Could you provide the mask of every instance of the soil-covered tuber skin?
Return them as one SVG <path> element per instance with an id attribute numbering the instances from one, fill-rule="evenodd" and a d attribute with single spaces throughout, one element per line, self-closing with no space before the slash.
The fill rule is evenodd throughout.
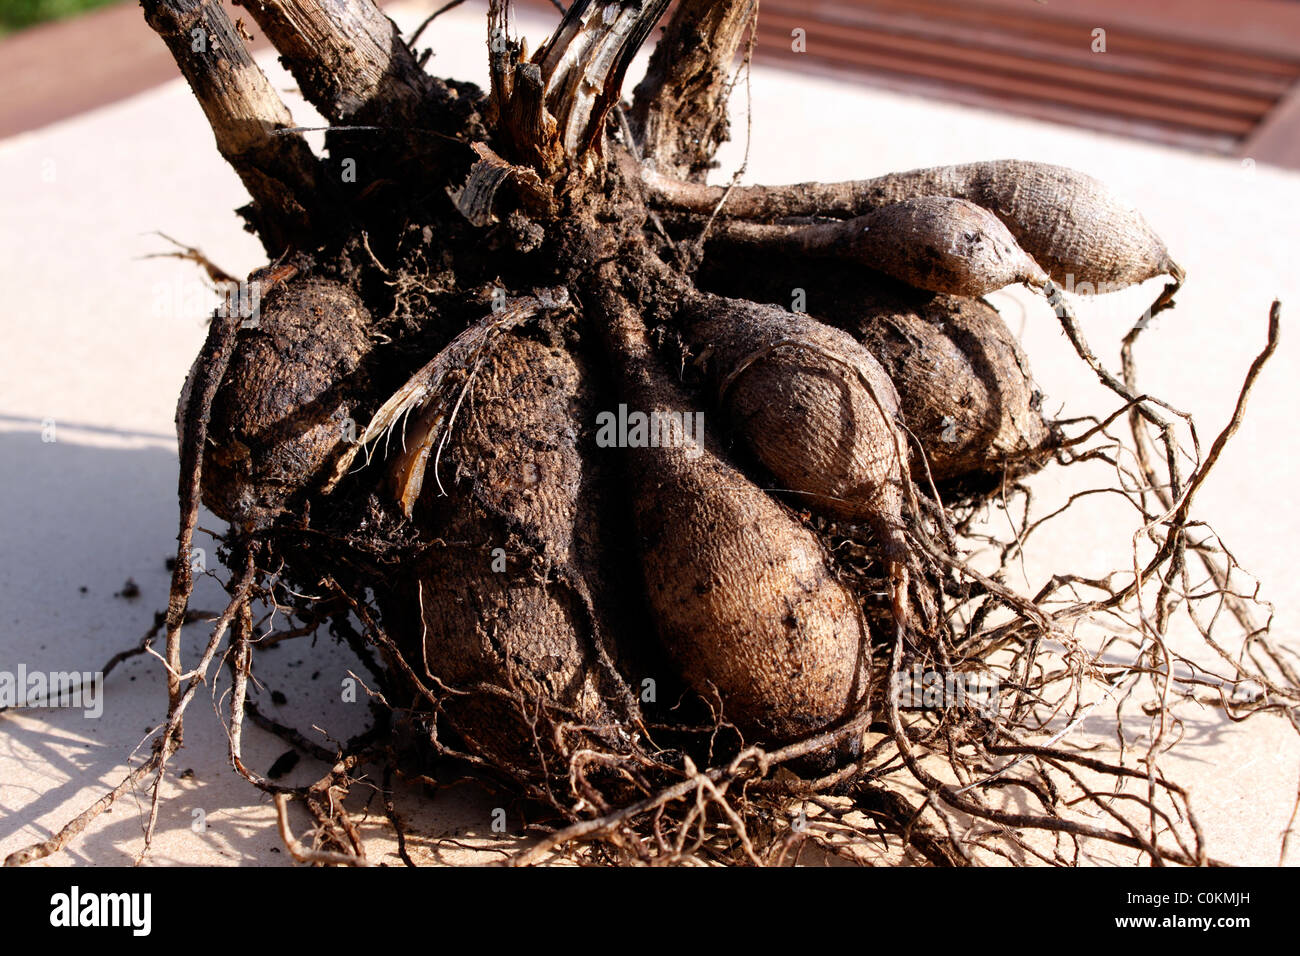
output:
<path id="1" fill-rule="evenodd" d="M 980 205 L 999 217 L 1021 245 L 1052 278 L 1081 292 L 1103 293 L 1165 274 L 1180 278 L 1183 270 L 1174 262 L 1165 245 L 1140 212 L 1095 178 L 1062 166 L 1014 160 L 999 160 L 907 172 L 880 178 L 871 192 L 873 202 L 896 202 L 905 197 L 932 195 L 957 197 Z"/>
<path id="2" fill-rule="evenodd" d="M 320 277 L 296 276 L 272 283 L 267 272 L 250 277 L 248 311 L 221 388 L 213 404 L 203 468 L 203 503 L 220 517 L 245 530 L 265 529 L 287 512 L 300 509 L 346 441 L 354 441 L 373 402 L 364 363 L 373 348 L 371 316 L 358 295 L 347 285 Z M 177 410 L 178 433 L 184 441 L 186 408 L 192 371 Z"/>
<path id="3" fill-rule="evenodd" d="M 908 427 L 924 450 L 924 461 L 918 457 L 912 466 L 917 483 L 926 486 L 925 463 L 936 483 L 974 490 L 1039 469 L 1049 458 L 1058 441 L 1042 412 L 1042 395 L 1034 384 L 1028 360 L 996 310 L 983 300 L 941 295 L 929 296 L 905 288 L 878 288 L 847 303 L 834 313 L 835 323 L 849 332 L 879 359 L 897 388 Z"/>
<path id="4" fill-rule="evenodd" d="M 908 440 L 913 475 L 920 488 L 927 488 L 927 474 L 948 490 L 982 494 L 1003 479 L 1033 472 L 1047 463 L 1058 441 L 1054 430 L 1043 414 L 1041 393 L 1033 379 L 1029 362 L 996 310 L 983 299 L 937 294 L 871 275 L 844 275 L 825 262 L 759 254 L 747 257 L 727 256 L 705 262 L 697 279 L 702 288 L 730 297 L 745 292 L 752 300 L 788 308 L 793 300 L 817 322 L 848 332 L 880 362 L 897 392 L 902 417 L 915 441 Z"/>
<path id="5" fill-rule="evenodd" d="M 969 297 L 980 296 L 1019 282 L 1041 289 L 1049 277 L 1019 245 L 1003 223 L 990 212 L 964 199 L 929 195 L 888 203 L 862 216 L 846 221 L 788 225 L 763 225 L 744 222 L 723 223 L 709 239 L 709 252 L 766 250 L 769 254 L 838 260 L 842 269 L 869 268 L 919 289 Z"/>
<path id="6" fill-rule="evenodd" d="M 532 765 L 538 745 L 553 760 L 560 760 L 552 739 L 557 733 L 575 743 L 586 733 L 611 737 L 615 721 L 635 718 L 613 665 L 615 635 L 631 651 L 637 627 L 626 614 L 637 603 L 620 594 L 622 606 L 609 598 L 625 576 L 618 573 L 619 547 L 610 533 L 619 527 L 610 497 L 613 463 L 607 455 L 596 454 L 593 437 L 597 406 L 590 368 L 562 344 L 548 345 L 522 335 L 506 334 L 473 376 L 473 393 L 441 454 L 419 438 L 432 424 L 421 418 L 408 429 L 409 445 L 393 459 L 389 470 L 400 479 L 411 472 L 410 457 L 438 458 L 424 463 L 424 482 L 413 512 L 422 537 L 433 543 L 403 575 L 385 617 L 411 622 L 399 635 L 417 673 L 451 690 L 440 704 L 450 724 L 472 752 L 512 769 Z M 455 389 L 471 387 L 465 380 L 447 383 Z"/>

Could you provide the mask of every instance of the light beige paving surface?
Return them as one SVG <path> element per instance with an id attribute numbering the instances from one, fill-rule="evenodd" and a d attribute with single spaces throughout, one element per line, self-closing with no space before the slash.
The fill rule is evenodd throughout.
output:
<path id="1" fill-rule="evenodd" d="M 197 247 L 236 275 L 261 265 L 260 248 L 230 212 L 245 200 L 238 179 L 223 165 L 190 91 L 179 81 L 110 107 L 0 144 L 0 288 L 0 640 L 0 670 L 93 670 L 113 652 L 136 642 L 167 598 L 165 558 L 174 549 L 176 457 L 172 420 L 176 394 L 202 340 L 209 302 L 195 269 L 174 260 L 142 258 L 168 248 L 152 231 L 160 230 Z M 747 182 L 836 180 L 942 163 L 1009 156 L 1067 164 L 1099 176 L 1137 201 L 1191 275 L 1176 312 L 1162 317 L 1141 351 L 1146 387 L 1197 414 L 1206 440 L 1224 425 L 1248 363 L 1263 344 L 1267 307 L 1276 295 L 1300 308 L 1295 210 L 1300 207 L 1300 175 L 764 69 L 753 74 L 753 130 Z M 161 715 L 163 692 L 156 662 L 136 660 L 109 677 L 103 718 L 91 721 L 72 711 L 36 711 L 0 719 L 0 856 L 44 836 L 122 776 L 125 757 Z M 1286 324 L 1281 350 L 1256 390 L 1246 423 L 1201 498 L 1201 509 L 1259 577 L 1277 609 L 1275 634 L 1293 649 L 1300 647 L 1295 552 L 1300 526 L 1295 507 L 1298 352 Z M 1235 726 L 1208 708 L 1195 716 L 1184 755 L 1165 767 L 1191 786 L 1214 854 L 1237 863 L 1273 863 L 1300 773 L 1298 738 L 1274 719 Z M 194 775 L 168 784 L 153 863 L 283 864 L 270 805 L 226 767 L 224 735 L 208 700 L 191 708 L 185 747 L 174 763 Z M 280 716 L 343 737 L 364 725 L 362 708 L 338 702 L 338 682 L 355 663 L 324 641 L 314 649 L 286 647 L 264 675 L 289 696 Z M 1010 326 L 1019 330 L 1050 405 L 1078 413 L 1113 405 L 1073 356 L 1046 307 L 1023 296 L 999 295 Z M 1036 582 L 1063 562 L 1105 562 L 1123 553 L 1129 535 L 1118 516 L 1098 512 L 1060 526 L 1026 570 Z M 411 792 L 402 801 L 419 826 L 473 845 L 490 840 L 491 799 L 465 787 L 428 801 Z M 124 799 L 55 863 L 126 864 L 140 844 L 142 803 Z M 432 28 L 434 72 L 483 81 L 482 12 L 471 6 L 449 13 Z M 1119 339 L 1152 296 L 1144 290 L 1079 305 L 1085 328 L 1103 358 L 1115 362 Z M 264 770 L 286 747 L 256 729 L 247 732 L 249 762 Z M 501 855 L 448 844 L 427 856 L 451 862 L 490 862 Z M 724 148 L 722 179 L 741 162 L 743 141 Z M 195 607 L 219 609 L 220 594 L 210 583 L 196 594 Z M 1045 498 L 1066 493 L 1068 482 L 1048 475 L 1037 484 Z M 134 602 L 112 597 L 130 576 L 143 592 Z M 531 48 L 544 37 L 545 21 L 523 19 Z M 319 122 L 296 96 L 288 96 L 299 124 Z M 745 138 L 744 94 L 733 103 L 737 137 Z M 320 769 L 305 759 L 288 780 L 313 780 Z M 408 29 L 422 11 L 400 6 L 394 15 Z M 267 63 L 279 87 L 292 86 L 283 72 Z M 52 419 L 57 441 L 41 441 Z"/>

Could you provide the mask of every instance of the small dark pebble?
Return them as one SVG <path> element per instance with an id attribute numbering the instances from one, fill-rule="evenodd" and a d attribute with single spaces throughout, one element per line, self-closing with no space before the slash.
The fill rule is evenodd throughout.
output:
<path id="1" fill-rule="evenodd" d="M 86 586 L 80 586 L 79 588 L 79 592 L 83 594 L 88 593 L 88 587 Z"/>
<path id="2" fill-rule="evenodd" d="M 186 768 L 180 773 L 179 778 L 182 779 L 193 779 L 195 775 L 193 768 Z"/>
<path id="3" fill-rule="evenodd" d="M 268 771 L 267 776 L 272 779 L 277 779 L 287 774 L 296 766 L 300 759 L 299 754 L 294 750 L 289 750 L 276 759 Z"/>
<path id="4" fill-rule="evenodd" d="M 113 596 L 129 600 L 133 600 L 139 597 L 141 593 L 140 588 L 133 578 L 128 578 L 121 591 L 117 592 Z"/>
<path id="5" fill-rule="evenodd" d="M 273 690 L 271 695 L 272 703 L 277 706 L 284 706 L 287 702 L 287 698 L 283 693 L 277 690 Z"/>
<path id="6" fill-rule="evenodd" d="M 311 675 L 311 679 L 314 680 L 318 679 L 320 676 L 320 671 L 316 671 Z"/>
<path id="7" fill-rule="evenodd" d="M 175 557 L 166 557 L 164 563 L 165 569 L 169 572 L 175 571 L 176 561 Z"/>

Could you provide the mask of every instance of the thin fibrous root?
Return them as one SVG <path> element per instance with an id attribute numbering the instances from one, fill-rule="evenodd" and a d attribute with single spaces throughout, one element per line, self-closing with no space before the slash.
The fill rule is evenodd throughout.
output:
<path id="1" fill-rule="evenodd" d="M 338 865 L 361 867 L 370 865 L 363 858 L 354 853 L 347 853 L 323 850 L 314 850 L 306 847 L 293 835 L 288 823 L 288 793 L 278 793 L 273 796 L 276 809 L 279 832 L 285 846 L 296 861 L 303 863 L 322 865 Z"/>

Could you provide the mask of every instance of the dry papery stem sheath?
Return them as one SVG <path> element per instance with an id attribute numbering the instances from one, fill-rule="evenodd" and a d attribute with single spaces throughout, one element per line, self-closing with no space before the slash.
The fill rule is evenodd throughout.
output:
<path id="1" fill-rule="evenodd" d="M 439 841 L 402 825 L 400 780 L 449 787 L 471 774 L 512 802 L 540 838 L 510 862 L 789 864 L 817 857 L 918 865 L 1080 864 L 1108 846 L 1129 861 L 1199 865 L 1216 861 L 1185 790 L 1160 765 L 1184 732 L 1183 707 L 1215 705 L 1233 720 L 1298 713 L 1300 680 L 1268 632 L 1267 606 L 1192 504 L 1240 423 L 1251 388 L 1277 346 L 1279 307 L 1227 427 L 1203 454 L 1193 423 L 1170 403 L 1139 391 L 1136 328 L 1113 372 L 1089 345 L 1059 284 L 1097 293 L 1166 273 L 1175 281 L 1155 309 L 1168 309 L 1183 272 L 1142 216 L 1083 173 L 1016 160 L 914 171 L 854 183 L 714 188 L 701 181 L 728 129 L 724 107 L 758 3 L 681 1 L 673 10 L 627 117 L 619 117 L 627 69 L 669 5 L 574 2 L 531 56 L 514 33 L 509 5 L 492 0 L 484 27 L 491 89 L 429 76 L 391 21 L 369 0 L 251 2 L 248 8 L 330 127 L 327 160 L 314 158 L 220 9 L 176 0 L 145 0 L 147 19 L 167 42 L 254 202 L 249 216 L 274 262 L 251 277 L 262 294 L 259 319 L 216 315 L 177 412 L 181 453 L 179 551 L 161 653 L 140 652 L 167 669 L 168 705 L 148 759 L 54 837 L 9 857 L 17 865 L 61 850 L 121 794 L 151 782 L 146 852 L 185 712 L 201 686 L 221 703 L 233 770 L 275 801 L 276 827 L 297 862 L 357 866 L 379 862 L 356 817 L 375 779 L 405 866 L 426 860 Z M 258 671 L 266 649 L 325 629 L 354 651 L 374 726 L 346 744 L 279 723 L 258 706 Z M 985 293 L 1019 281 L 1042 290 L 1085 365 L 1116 394 L 1115 406 L 1050 421 L 1027 359 Z M 1131 558 L 1107 573 L 1079 574 L 1069 541 L 1049 538 L 1061 514 L 1116 495 L 1132 505 Z M 230 524 L 219 541 L 229 595 L 189 671 L 182 671 L 200 501 Z M 245 718 L 323 764 L 314 785 L 286 787 L 247 756 Z M 1149 733 L 1108 752 L 1081 732 L 1101 700 L 1122 700 L 1143 692 Z M 1066 499 L 1043 508 L 1035 471 L 1101 463 Z M 1046 580 L 1029 584 L 1019 563 L 1043 542 L 1065 558 Z M 1220 664 L 1212 668 L 1171 639 L 1184 616 Z M 1206 582 L 1189 573 L 1189 551 L 1211 570 Z M 344 159 L 357 160 L 355 183 L 334 175 Z"/>

